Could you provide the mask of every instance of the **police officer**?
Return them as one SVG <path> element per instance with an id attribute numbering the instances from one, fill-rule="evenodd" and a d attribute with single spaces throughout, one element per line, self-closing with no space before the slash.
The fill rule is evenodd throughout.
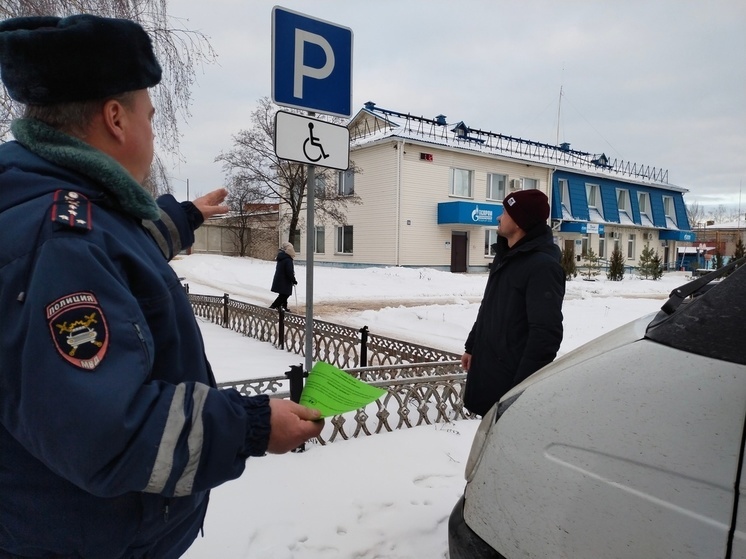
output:
<path id="1" fill-rule="evenodd" d="M 0 314 L 0 557 L 176 558 L 190 546 L 203 523 L 210 489 L 242 474 L 247 457 L 286 452 L 320 433 L 319 413 L 285 400 L 243 396 L 233 389 L 218 391 L 188 299 L 167 260 L 194 242 L 193 231 L 207 217 L 225 211 L 223 189 L 180 205 L 170 195 L 154 200 L 141 186 L 153 158 L 152 103 L 147 89 L 159 83 L 162 73 L 147 33 L 133 21 L 77 15 L 65 18 L 49 17 L 14 18 L 0 22 L 0 73 L 11 98 L 25 106 L 25 116 L 11 123 L 15 139 L 0 146 Z"/>

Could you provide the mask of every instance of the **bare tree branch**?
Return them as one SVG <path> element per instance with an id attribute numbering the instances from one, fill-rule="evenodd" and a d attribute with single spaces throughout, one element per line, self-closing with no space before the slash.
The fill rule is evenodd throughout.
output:
<path id="1" fill-rule="evenodd" d="M 686 204 L 686 210 L 688 219 L 691 227 L 697 227 L 704 220 L 705 214 L 704 208 L 700 206 L 698 202 L 695 201 L 690 203 Z"/>
<path id="2" fill-rule="evenodd" d="M 239 131 L 233 138 L 233 148 L 217 156 L 215 160 L 221 162 L 228 178 L 229 192 L 233 189 L 248 189 L 254 192 L 255 199 L 280 204 L 282 213 L 279 220 L 289 228 L 292 243 L 295 232 L 302 222 L 301 213 L 305 208 L 307 181 L 307 166 L 278 158 L 274 150 L 274 117 L 279 108 L 266 97 L 258 100 L 258 106 L 251 116 L 251 128 Z M 337 171 L 316 167 L 315 210 L 319 221 L 344 224 L 348 205 L 361 203 L 360 198 L 353 194 L 340 194 L 337 185 Z M 329 122 L 339 123 L 342 119 L 328 117 Z M 352 163 L 351 170 L 355 174 L 361 172 Z M 301 111 L 282 109 L 301 114 Z"/>
<path id="3" fill-rule="evenodd" d="M 169 16 L 167 0 L 0 0 L 0 19 L 25 16 L 66 16 L 81 13 L 87 13 L 105 17 L 114 17 L 138 21 L 151 36 L 156 56 L 163 69 L 162 82 L 150 91 L 156 111 L 153 124 L 160 153 L 155 163 L 150 186 L 156 193 L 172 191 L 161 158 L 164 154 L 173 159 L 181 159 L 179 151 L 179 122 L 187 120 L 190 116 L 191 89 L 195 82 L 196 69 L 202 65 L 214 62 L 217 56 L 204 33 L 187 29 L 183 22 Z M 4 86 L 0 92 L 0 138 L 7 138 L 10 122 L 20 114 L 21 106 L 11 101 Z"/>

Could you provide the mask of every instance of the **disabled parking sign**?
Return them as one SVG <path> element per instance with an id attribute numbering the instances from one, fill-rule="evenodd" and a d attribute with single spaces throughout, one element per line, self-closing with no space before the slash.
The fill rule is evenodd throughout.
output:
<path id="1" fill-rule="evenodd" d="M 352 47 L 353 37 L 351 29 L 276 6 L 272 10 L 272 99 L 277 105 L 349 118 L 352 113 Z"/>
<path id="2" fill-rule="evenodd" d="M 349 167 L 349 151 L 350 133 L 347 127 L 304 116 L 299 114 L 283 111 L 278 111 L 275 116 L 275 136 L 274 149 L 278 158 L 306 164 L 311 164 L 346 171 Z"/>

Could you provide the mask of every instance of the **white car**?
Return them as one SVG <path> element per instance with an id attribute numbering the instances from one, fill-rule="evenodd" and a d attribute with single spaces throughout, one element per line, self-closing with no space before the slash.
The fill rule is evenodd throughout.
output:
<path id="1" fill-rule="evenodd" d="M 449 518 L 449 559 L 525 559 L 530 558 L 619 559 L 746 559 L 746 514 L 744 450 L 746 435 L 746 266 L 742 266 L 709 290 L 701 288 L 722 272 L 713 272 L 675 290 L 661 312 L 632 322 L 585 345 L 552 362 L 505 395 L 480 422 L 466 468 L 467 488 Z"/>

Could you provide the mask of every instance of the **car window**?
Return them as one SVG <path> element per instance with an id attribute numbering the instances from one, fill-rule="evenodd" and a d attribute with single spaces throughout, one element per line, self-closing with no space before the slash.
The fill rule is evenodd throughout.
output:
<path id="1" fill-rule="evenodd" d="M 689 352 L 713 358 L 742 364 L 746 364 L 746 345 L 743 340 L 746 329 L 746 265 L 741 265 L 727 277 L 698 296 L 683 303 L 669 316 L 662 319 L 660 315 L 652 322 L 646 333 L 646 337 L 662 344 Z M 672 370 L 676 365 L 671 363 Z"/>

